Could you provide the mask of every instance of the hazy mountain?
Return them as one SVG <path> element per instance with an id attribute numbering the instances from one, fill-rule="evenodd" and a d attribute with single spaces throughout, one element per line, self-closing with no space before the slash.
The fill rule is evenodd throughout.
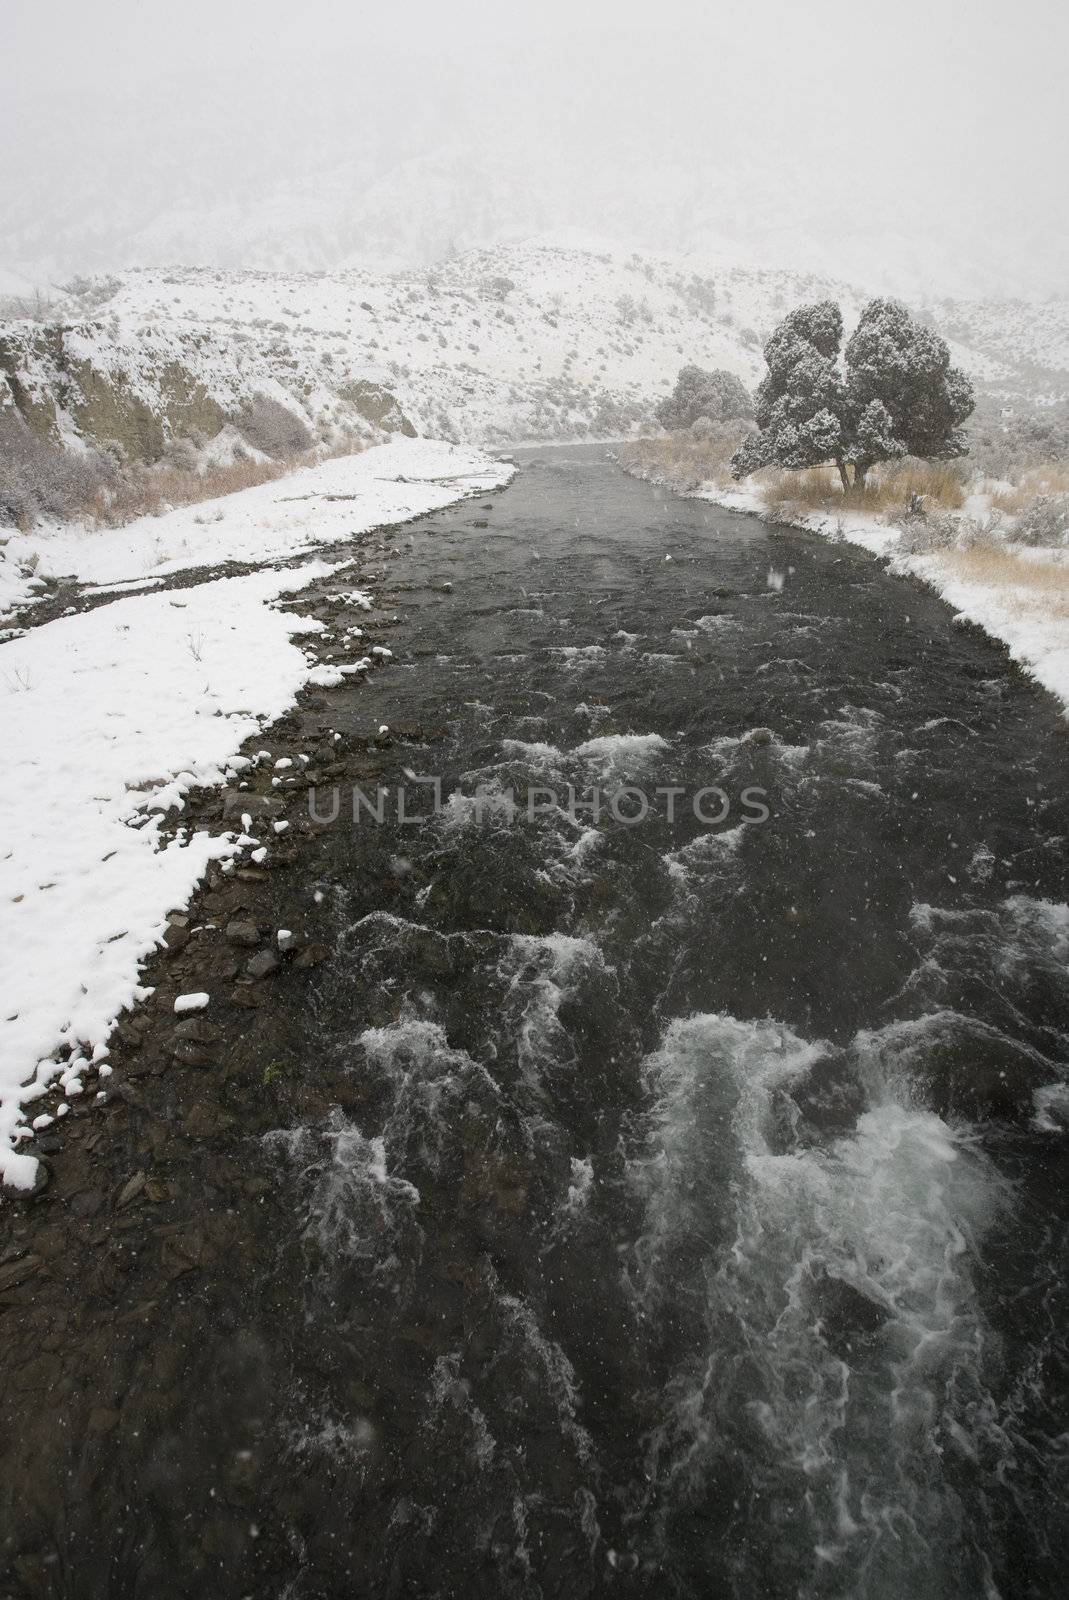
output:
<path id="1" fill-rule="evenodd" d="M 432 56 L 391 57 L 380 75 L 363 58 L 352 77 L 330 62 L 271 65 L 249 80 L 207 66 L 194 77 L 161 71 L 112 93 L 90 78 L 63 91 L 0 95 L 0 139 L 13 157 L 0 164 L 0 266 L 37 284 L 134 266 L 198 265 L 287 270 L 422 266 L 474 247 L 551 234 L 716 258 L 723 263 L 810 271 L 905 295 L 1042 297 L 1060 292 L 1069 270 L 1069 240 L 1057 217 L 1033 202 L 1050 151 L 1015 182 L 975 137 L 968 155 L 949 138 L 937 182 L 904 121 L 885 129 L 873 119 L 858 132 L 859 88 L 837 90 L 816 130 L 799 123 L 796 98 L 751 104 L 736 82 L 673 62 L 671 83 L 653 60 L 609 55 L 602 76 L 584 78 L 582 51 L 519 74 L 512 58 L 474 73 Z"/>

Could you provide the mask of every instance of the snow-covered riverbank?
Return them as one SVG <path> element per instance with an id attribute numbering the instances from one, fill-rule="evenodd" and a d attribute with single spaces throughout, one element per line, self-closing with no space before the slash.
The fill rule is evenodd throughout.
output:
<path id="1" fill-rule="evenodd" d="M 360 453 L 330 459 L 259 486 L 133 522 L 118 528 L 87 529 L 77 524 L 6 534 L 0 545 L 0 617 L 44 592 L 49 579 L 69 578 L 93 586 L 150 587 L 180 571 L 232 562 L 254 564 L 290 558 L 314 547 L 344 541 L 371 528 L 407 520 L 504 481 L 509 471 L 480 451 L 426 439 L 401 439 Z"/>
<path id="2" fill-rule="evenodd" d="M 0 994 L 0 1179 L 15 1187 L 33 1187 L 38 1163 L 17 1151 L 42 1096 L 59 1077 L 68 1097 L 82 1094 L 88 1061 L 103 1058 L 114 1021 L 139 995 L 139 964 L 160 942 L 169 911 L 182 907 L 210 861 L 256 845 L 240 826 L 223 837 L 200 831 L 164 841 L 163 816 L 190 789 L 238 777 L 241 745 L 283 713 L 308 679 L 328 683 L 299 641 L 323 625 L 276 608 L 280 599 L 334 568 L 318 559 L 288 570 L 268 569 L 182 588 L 121 595 L 108 604 L 35 627 L 0 647 L 0 682 L 7 750 L 0 780 Z M 430 511 L 507 482 L 513 469 L 479 453 L 426 441 L 407 441 L 338 460 L 214 503 L 97 534 L 59 533 L 24 539 L 40 551 L 39 569 L 99 584 L 141 583 L 149 559 L 152 577 L 227 561 L 266 563 Z"/>

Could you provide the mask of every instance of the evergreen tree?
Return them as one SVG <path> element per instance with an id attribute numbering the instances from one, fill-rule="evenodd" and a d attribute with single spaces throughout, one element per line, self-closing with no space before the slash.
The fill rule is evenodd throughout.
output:
<path id="1" fill-rule="evenodd" d="M 840 308 L 830 300 L 798 308 L 778 325 L 764 347 L 769 370 L 755 396 L 758 432 L 744 442 L 731 461 L 736 479 L 769 464 L 793 469 L 834 463 L 845 490 L 850 486 L 847 465 L 853 465 L 855 486 L 861 486 L 871 465 L 908 454 L 943 459 L 967 453 L 962 425 L 974 407 L 970 381 L 950 364 L 946 341 L 913 319 L 903 304 L 878 298 L 867 305 L 846 348 L 845 381 L 839 363 L 843 326 Z"/>
<path id="2" fill-rule="evenodd" d="M 666 429 L 677 430 L 689 427 L 700 418 L 707 418 L 714 422 L 753 417 L 753 403 L 749 393 L 736 374 L 721 369 L 705 370 L 695 365 L 687 365 L 680 370 L 673 393 L 662 401 L 657 411 L 657 418 Z"/>
<path id="3" fill-rule="evenodd" d="M 841 312 L 834 302 L 827 301 L 797 308 L 778 325 L 763 348 L 769 371 L 757 390 L 755 414 L 759 432 L 746 439 L 732 460 L 733 476 L 741 477 L 768 464 L 800 468 L 836 461 L 846 484 L 843 457 L 848 441 L 844 423 L 846 400 L 838 365 L 843 329 Z"/>
<path id="4" fill-rule="evenodd" d="M 950 365 L 947 343 L 930 329 L 917 322 L 899 301 L 876 298 L 867 305 L 846 348 L 847 398 L 855 421 L 848 459 L 854 463 L 854 483 L 861 484 L 869 467 L 881 461 L 908 454 L 918 457 L 945 459 L 966 455 L 968 446 L 961 427 L 974 408 L 974 394 L 967 376 Z"/>

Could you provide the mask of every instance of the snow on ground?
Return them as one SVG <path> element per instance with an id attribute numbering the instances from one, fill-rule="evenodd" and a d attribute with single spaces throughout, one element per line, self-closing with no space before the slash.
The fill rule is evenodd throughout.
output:
<path id="1" fill-rule="evenodd" d="M 71 525 L 10 536 L 0 547 L 0 614 L 33 597 L 47 577 L 67 577 L 100 587 L 157 580 L 178 571 L 231 561 L 250 564 L 294 556 L 311 547 L 343 541 L 378 525 L 394 523 L 449 505 L 465 494 L 494 487 L 508 480 L 511 470 L 478 451 L 431 440 L 405 438 L 353 455 L 337 457 L 250 489 L 136 521 L 119 528 L 90 531 Z"/>
<path id="2" fill-rule="evenodd" d="M 903 529 L 883 523 L 872 513 L 845 510 L 834 514 L 799 512 L 787 519 L 792 526 L 858 545 L 876 556 L 888 558 L 894 571 L 920 577 L 940 594 L 960 617 L 975 624 L 1005 645 L 1012 659 L 1061 701 L 1069 718 L 1069 561 L 1063 552 L 1008 543 L 999 547 L 986 562 L 981 554 L 951 549 L 920 555 L 907 553 Z M 729 489 L 707 484 L 696 495 L 731 510 L 755 514 L 769 521 L 770 514 L 757 489 L 749 486 Z M 1050 580 L 1047 584 L 1035 582 L 1037 565 Z"/>
<path id="3" fill-rule="evenodd" d="M 240 835 L 213 836 L 202 830 L 163 844 L 160 814 L 192 787 L 223 782 L 243 741 L 282 714 L 314 670 L 298 639 L 322 626 L 273 608 L 272 602 L 335 567 L 315 560 L 288 572 L 268 570 L 177 590 L 126 595 L 90 611 L 52 621 L 0 646 L 0 688 L 6 747 L 0 785 L 0 1179 L 19 1188 L 34 1185 L 37 1162 L 16 1149 L 37 1102 L 57 1077 L 69 1098 L 83 1091 L 80 1068 L 95 1051 L 99 1060 L 115 1020 L 139 995 L 139 963 L 159 943 L 169 911 L 183 906 L 211 860 L 241 849 Z M 285 553 L 447 504 L 469 491 L 505 481 L 512 470 L 469 451 L 416 443 L 373 452 L 230 497 L 222 524 L 195 524 L 190 513 L 175 514 L 176 527 L 187 529 L 190 549 L 164 549 L 168 567 L 238 555 L 246 561 Z M 119 580 L 136 566 L 161 520 L 86 539 L 84 553 L 73 535 L 57 536 L 57 567 Z M 335 491 L 357 496 L 339 503 L 326 500 Z"/>
<path id="4" fill-rule="evenodd" d="M 208 449 L 226 460 L 246 401 L 258 394 L 284 404 L 322 437 L 366 429 L 379 404 L 366 405 L 368 388 L 398 407 L 389 427 L 400 427 L 402 413 L 419 433 L 491 445 L 531 440 L 618 439 L 651 428 L 656 403 L 670 388 L 684 362 L 729 369 L 752 387 L 763 374 L 762 343 L 786 313 L 799 304 L 833 297 L 852 327 L 870 290 L 826 275 L 734 264 L 730 253 L 680 255 L 566 243 L 558 237 L 465 251 L 425 268 L 386 272 L 358 268 L 321 273 L 230 271 L 194 267 L 126 271 L 88 285 L 59 309 L 57 335 L 26 319 L 2 328 L 21 396 L 54 415 L 62 437 L 107 440 L 112 410 L 80 402 L 71 371 L 93 374 L 93 385 L 149 410 L 168 438 L 188 432 L 188 417 L 174 405 L 173 377 L 176 372 L 227 421 Z M 982 349 L 971 344 L 972 304 L 954 301 L 948 321 L 931 311 L 959 366 L 1002 396 L 1062 393 L 1065 380 L 1037 374 L 1036 359 L 1062 360 L 1069 315 L 1061 301 L 1007 310 L 989 302 L 975 313 Z M 0 371 L 0 407 L 17 396 Z"/>
<path id="5" fill-rule="evenodd" d="M 1069 564 L 1055 560 L 1057 552 L 1010 546 L 1006 553 L 1007 562 L 1021 566 L 1021 582 L 1008 570 L 994 584 L 970 573 L 967 556 L 949 552 L 905 558 L 903 565 L 929 582 L 959 614 L 1005 644 L 1011 658 L 1061 701 L 1069 719 Z M 1026 566 L 1034 570 L 1037 561 L 1062 580 L 1045 591 L 1027 581 Z"/>

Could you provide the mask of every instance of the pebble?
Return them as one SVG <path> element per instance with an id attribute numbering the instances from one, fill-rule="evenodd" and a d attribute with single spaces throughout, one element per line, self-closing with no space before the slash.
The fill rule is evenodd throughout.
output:
<path id="1" fill-rule="evenodd" d="M 194 1011 L 202 1010 L 208 1006 L 210 998 L 206 992 L 194 992 L 179 996 L 175 999 L 173 1009 L 176 1014 Z"/>

